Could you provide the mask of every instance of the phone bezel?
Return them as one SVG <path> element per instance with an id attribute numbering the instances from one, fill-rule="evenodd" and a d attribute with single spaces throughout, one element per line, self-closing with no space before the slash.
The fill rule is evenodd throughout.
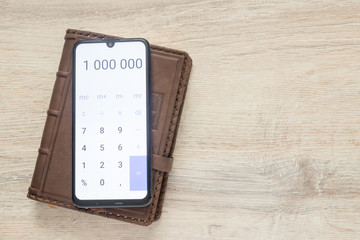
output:
<path id="1" fill-rule="evenodd" d="M 75 43 L 73 48 L 72 75 L 72 198 L 75 205 L 80 208 L 86 208 L 127 207 L 140 207 L 147 206 L 152 201 L 152 155 L 151 132 L 151 90 L 150 47 L 148 41 L 142 38 L 116 38 L 112 39 L 106 39 L 82 40 Z M 82 200 L 76 197 L 75 180 L 75 141 L 75 125 L 76 119 L 75 115 L 76 107 L 75 108 L 76 100 L 75 96 L 76 92 L 76 50 L 79 45 L 84 44 L 90 44 L 105 43 L 109 48 L 113 47 L 108 45 L 109 41 L 114 43 L 121 42 L 131 42 L 136 41 L 141 42 L 145 45 L 146 71 L 146 91 L 147 95 L 146 104 L 147 120 L 146 118 L 147 126 L 147 176 L 147 195 L 142 199 L 102 199 Z"/>

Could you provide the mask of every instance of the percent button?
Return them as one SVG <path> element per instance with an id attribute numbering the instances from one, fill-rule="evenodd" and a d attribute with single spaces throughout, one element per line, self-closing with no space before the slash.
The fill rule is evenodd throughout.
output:
<path id="1" fill-rule="evenodd" d="M 87 184 L 86 180 L 83 179 L 81 180 L 82 186 L 87 186 Z"/>

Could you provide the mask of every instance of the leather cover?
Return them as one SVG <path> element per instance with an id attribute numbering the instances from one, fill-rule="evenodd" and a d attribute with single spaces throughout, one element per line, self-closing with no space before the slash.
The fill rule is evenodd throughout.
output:
<path id="1" fill-rule="evenodd" d="M 192 64 L 192 60 L 186 52 L 151 45 L 152 102 L 152 141 L 153 163 L 153 195 L 152 202 L 147 207 L 121 208 L 90 208 L 86 209 L 78 208 L 72 202 L 72 92 L 72 73 L 72 51 L 74 42 L 85 39 L 115 38 L 112 36 L 84 31 L 68 29 L 65 36 L 65 41 L 61 59 L 55 82 L 41 142 L 32 181 L 28 191 L 29 198 L 50 204 L 98 215 L 142 225 L 148 225 L 159 219 L 162 210 L 168 175 L 173 162 L 172 155 L 174 149 L 177 132 Z"/>

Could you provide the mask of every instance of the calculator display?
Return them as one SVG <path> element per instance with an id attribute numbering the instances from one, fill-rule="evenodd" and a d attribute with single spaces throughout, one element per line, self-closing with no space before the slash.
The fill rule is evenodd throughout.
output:
<path id="1" fill-rule="evenodd" d="M 142 39 L 126 39 L 128 40 L 98 41 L 86 41 L 78 43 L 74 48 L 73 79 L 73 195 L 75 203 L 92 201 L 90 205 L 131 205 L 131 200 L 139 200 L 138 203 L 144 203 L 144 199 L 149 198 L 151 186 L 150 130 L 149 97 L 149 50 L 148 43 Z"/>

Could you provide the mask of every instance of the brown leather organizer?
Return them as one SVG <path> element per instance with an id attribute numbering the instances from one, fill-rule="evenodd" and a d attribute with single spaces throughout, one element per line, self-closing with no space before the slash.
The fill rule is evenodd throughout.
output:
<path id="1" fill-rule="evenodd" d="M 68 29 L 66 33 L 62 55 L 54 86 L 41 142 L 32 181 L 28 191 L 29 198 L 50 204 L 98 215 L 142 225 L 148 225 L 160 218 L 165 194 L 168 176 L 173 162 L 172 154 L 174 149 L 176 137 L 192 64 L 192 60 L 186 52 L 151 45 L 152 104 L 152 141 L 153 163 L 153 195 L 152 202 L 147 207 L 121 208 L 77 208 L 72 201 L 72 83 L 72 50 L 75 42 L 85 39 L 104 39 L 116 37 L 97 33 Z"/>

